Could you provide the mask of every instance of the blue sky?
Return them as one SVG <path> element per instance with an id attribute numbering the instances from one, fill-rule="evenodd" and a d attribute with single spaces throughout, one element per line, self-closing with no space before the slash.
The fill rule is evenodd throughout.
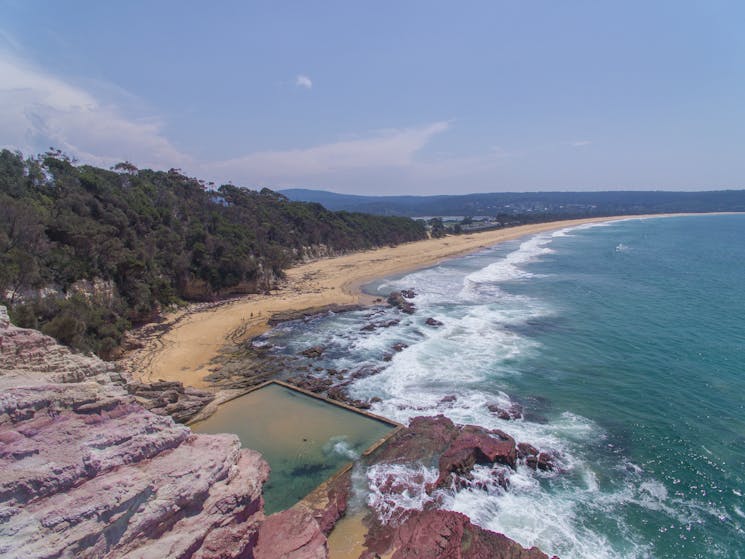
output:
<path id="1" fill-rule="evenodd" d="M 36 154 L 53 145 L 84 161 L 104 165 L 127 159 L 142 167 L 179 168 L 194 176 L 252 187 L 306 187 L 361 194 L 422 194 L 540 190 L 745 188 L 745 2 L 665 1 L 307 2 L 135 2 L 0 0 L 0 145 Z"/>

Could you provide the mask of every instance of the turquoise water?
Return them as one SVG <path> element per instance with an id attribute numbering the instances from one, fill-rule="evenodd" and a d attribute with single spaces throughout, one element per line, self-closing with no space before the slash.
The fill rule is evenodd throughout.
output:
<path id="1" fill-rule="evenodd" d="M 401 317 L 394 310 L 364 311 L 287 325 L 267 335 L 282 352 L 294 353 L 318 342 L 330 346 L 321 365 L 353 372 L 362 367 L 382 367 L 382 372 L 353 382 L 353 397 L 382 397 L 372 411 L 403 422 L 417 415 L 444 413 L 456 421 L 503 429 L 517 438 L 558 454 L 559 471 L 543 473 L 521 466 L 511 474 L 509 491 L 489 482 L 440 495 L 439 506 L 467 513 L 474 522 L 564 558 L 617 557 L 745 557 L 745 215 L 632 220 L 537 235 L 368 287 L 375 292 L 414 287 L 417 314 Z M 502 421 L 485 408 L 490 402 L 506 406 L 516 402 L 524 407 L 524 419 Z M 360 332 L 363 325 L 396 317 L 403 318 L 398 326 Z M 397 341 L 409 345 L 389 361 L 383 359 Z M 423 324 L 430 315 L 445 323 L 437 330 Z M 475 475 L 487 480 L 494 472 L 476 469 Z M 378 473 L 367 476 L 372 490 Z"/>

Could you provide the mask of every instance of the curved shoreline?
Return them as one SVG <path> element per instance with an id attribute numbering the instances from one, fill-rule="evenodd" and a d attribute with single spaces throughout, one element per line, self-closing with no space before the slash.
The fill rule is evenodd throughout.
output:
<path id="1" fill-rule="evenodd" d="M 128 369 L 136 381 L 147 382 L 159 380 L 179 381 L 188 386 L 204 388 L 210 385 L 204 379 L 209 373 L 210 364 L 227 342 L 237 343 L 257 336 L 270 329 L 269 320 L 276 313 L 321 308 L 331 305 L 370 304 L 374 298 L 362 293 L 361 287 L 374 279 L 429 267 L 444 260 L 493 246 L 499 243 L 534 234 L 587 224 L 631 219 L 665 217 L 690 214 L 650 214 L 644 215 L 601 217 L 547 222 L 420 241 L 317 260 L 286 269 L 286 278 L 277 289 L 267 294 L 252 294 L 211 305 L 195 305 L 190 309 L 168 314 L 152 335 L 144 341 L 144 347 L 129 352 L 118 363 Z"/>

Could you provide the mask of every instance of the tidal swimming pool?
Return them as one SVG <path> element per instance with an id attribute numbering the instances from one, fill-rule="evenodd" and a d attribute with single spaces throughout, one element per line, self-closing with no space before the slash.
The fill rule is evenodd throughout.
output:
<path id="1" fill-rule="evenodd" d="M 277 382 L 272 382 L 220 406 L 217 412 L 205 420 L 191 426 L 193 431 L 199 433 L 233 433 L 239 436 L 243 447 L 260 451 L 271 466 L 270 479 L 264 487 L 265 513 L 270 514 L 294 505 L 319 485 L 393 432 L 398 424 L 344 407 L 328 400 L 311 395 Z"/>

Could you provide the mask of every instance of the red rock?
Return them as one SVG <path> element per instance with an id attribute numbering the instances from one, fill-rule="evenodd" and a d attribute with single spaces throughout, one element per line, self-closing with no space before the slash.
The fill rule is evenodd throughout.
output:
<path id="1" fill-rule="evenodd" d="M 293 508 L 268 516 L 259 529 L 257 542 L 253 552 L 254 559 L 325 559 L 328 553 L 326 538 L 310 510 L 301 505 L 297 505 Z"/>
<path id="2" fill-rule="evenodd" d="M 323 484 L 303 500 L 307 503 L 322 532 L 327 535 L 331 532 L 337 520 L 343 516 L 346 511 L 349 497 L 352 489 L 351 472 L 338 476 Z"/>
<path id="3" fill-rule="evenodd" d="M 554 470 L 553 456 L 549 453 L 545 452 L 541 452 L 537 457 L 537 462 L 536 464 L 537 468 L 543 471 L 549 471 Z"/>
<path id="4" fill-rule="evenodd" d="M 501 431 L 488 431 L 478 426 L 465 426 L 455 438 L 439 459 L 440 476 L 436 485 L 441 485 L 447 482 L 451 474 L 465 475 L 471 471 L 475 464 L 488 464 L 499 463 L 509 466 L 514 469 L 516 462 L 516 447 L 514 439 Z"/>
<path id="5" fill-rule="evenodd" d="M 543 471 L 552 471 L 556 468 L 555 461 L 556 457 L 554 453 L 544 451 L 540 451 L 530 444 L 521 442 L 517 445 L 518 449 L 517 453 L 519 459 L 524 459 L 527 466 L 534 470 L 539 469 Z"/>
<path id="6" fill-rule="evenodd" d="M 41 333 L 12 326 L 0 306 L 0 511 L 0 556 L 18 558 L 76 557 L 82 559 L 126 557 L 131 558 L 233 559 L 250 555 L 263 514 L 262 488 L 270 469 L 258 452 L 242 449 L 235 435 L 195 435 L 169 417 L 152 413 L 137 403 L 137 397 L 127 392 L 119 372 L 97 358 L 74 354 Z M 164 387 L 180 394 L 177 387 Z"/>
<path id="7" fill-rule="evenodd" d="M 525 458 L 529 456 L 536 456 L 539 452 L 535 447 L 529 444 L 524 442 L 520 442 L 517 446 L 517 450 L 518 458 Z"/>
<path id="8" fill-rule="evenodd" d="M 411 420 L 408 427 L 398 432 L 384 445 L 377 450 L 374 455 L 374 462 L 418 462 L 429 463 L 437 460 L 457 434 L 457 428 L 451 420 L 442 415 L 432 417 L 416 417 Z"/>
<path id="9" fill-rule="evenodd" d="M 414 512 L 401 526 L 395 528 L 390 548 L 385 550 L 375 549 L 375 552 L 388 554 L 392 552 L 392 559 L 548 559 L 547 555 L 535 547 L 527 549 L 502 534 L 483 529 L 471 523 L 465 515 L 456 512 L 439 510 Z"/>
<path id="10" fill-rule="evenodd" d="M 504 408 L 497 404 L 488 404 L 487 407 L 491 413 L 495 414 L 501 419 L 506 420 L 510 420 L 519 419 L 523 417 L 522 408 L 519 404 L 511 404 L 508 408 Z"/>

